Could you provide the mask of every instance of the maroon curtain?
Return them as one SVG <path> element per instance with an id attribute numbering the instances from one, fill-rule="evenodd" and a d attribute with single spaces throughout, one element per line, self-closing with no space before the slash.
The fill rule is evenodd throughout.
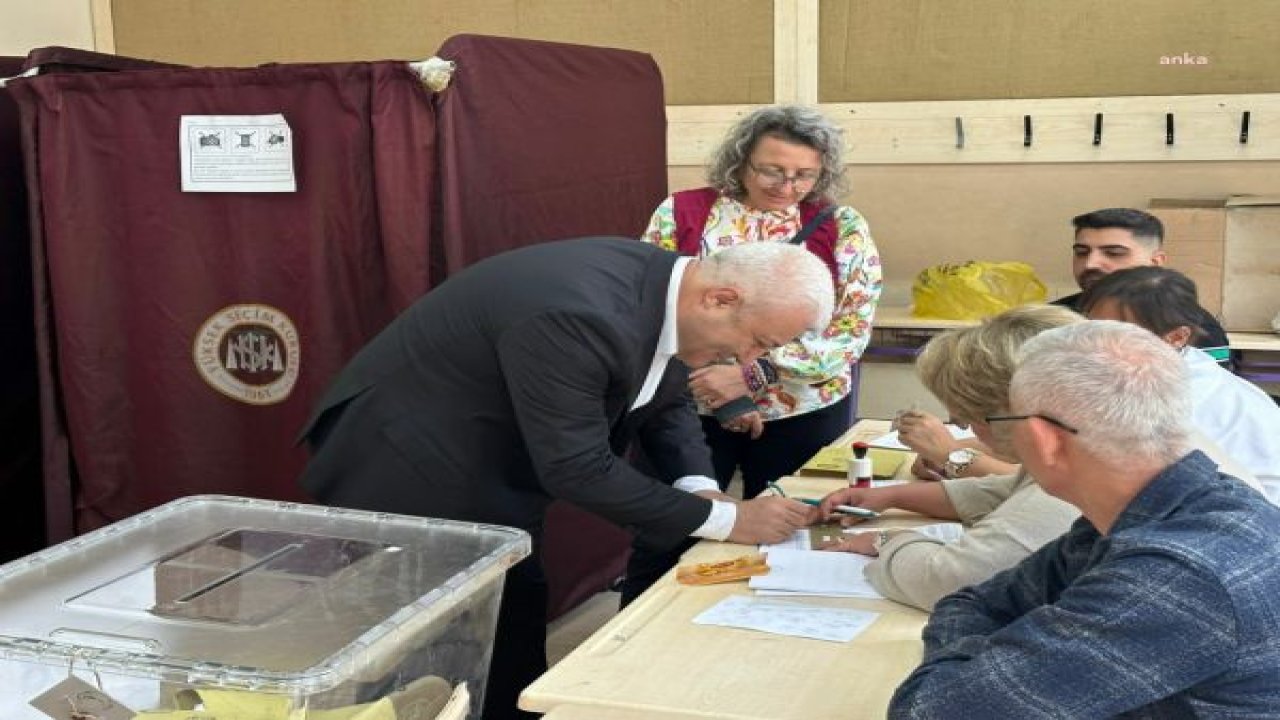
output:
<path id="1" fill-rule="evenodd" d="M 404 63 L 386 62 L 227 69 L 173 69 L 42 75 L 9 84 L 22 112 L 24 151 L 32 206 L 41 353 L 44 476 L 51 540 L 59 540 L 181 496 L 209 492 L 282 499 L 301 498 L 295 481 L 306 455 L 294 442 L 317 395 L 358 348 L 428 287 L 431 200 L 435 191 L 435 117 L 431 98 Z M 182 115 L 256 115 L 281 113 L 291 128 L 297 193 L 182 193 L 180 187 L 178 135 Z"/>
<path id="2" fill-rule="evenodd" d="M 437 54 L 458 64 L 451 85 L 440 94 L 442 206 L 440 235 L 446 272 L 452 272 L 498 252 L 538 242 L 588 235 L 638 236 L 666 191 L 665 110 L 661 75 L 653 59 L 644 53 L 528 40 L 462 35 L 447 39 Z"/>
<path id="3" fill-rule="evenodd" d="M 462 35 L 447 40 L 437 54 L 458 64 L 450 86 L 439 95 L 441 191 L 440 231 L 442 273 L 447 274 L 501 251 L 540 242 L 586 235 L 638 236 L 666 192 L 666 125 L 662 78 L 650 55 L 628 51 L 517 39 Z M 631 537 L 621 529 L 568 503 L 553 503 L 546 521 L 543 552 L 549 587 L 549 618 L 556 617 L 608 586 L 624 573 Z"/>
<path id="4" fill-rule="evenodd" d="M 18 108 L 7 90 L 0 87 L 0 337 L 4 338 L 5 349 L 0 355 L 0 497 L 5 498 L 0 508 L 0 563 L 42 548 L 44 542 L 43 493 L 41 488 L 38 395 L 32 289 L 30 242 L 27 220 L 27 200 L 21 157 Z M 22 71 L 23 57 L 0 57 L 0 77 L 11 77 Z"/>

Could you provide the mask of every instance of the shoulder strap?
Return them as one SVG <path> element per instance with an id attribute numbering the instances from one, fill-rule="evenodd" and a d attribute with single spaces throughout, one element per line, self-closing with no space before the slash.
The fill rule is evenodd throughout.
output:
<path id="1" fill-rule="evenodd" d="M 833 204 L 823 207 L 809 218 L 798 232 L 788 241 L 792 244 L 801 245 L 820 227 L 834 214 L 837 207 Z"/>

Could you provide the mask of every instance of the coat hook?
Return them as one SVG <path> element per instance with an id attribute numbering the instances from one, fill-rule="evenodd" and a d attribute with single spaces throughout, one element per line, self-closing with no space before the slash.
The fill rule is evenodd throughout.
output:
<path id="1" fill-rule="evenodd" d="M 965 145 L 965 134 L 963 120 L 961 117 L 955 117 L 956 147 L 958 149 L 963 149 Z"/>
<path id="2" fill-rule="evenodd" d="M 1102 143 L 1103 121 L 1103 113 L 1096 113 L 1094 118 L 1093 139 L 1092 144 L 1099 147 Z"/>
<path id="3" fill-rule="evenodd" d="M 1248 144 L 1251 111 L 1243 111 L 1241 119 L 1240 127 L 1239 144 Z"/>
<path id="4" fill-rule="evenodd" d="M 1031 147 L 1033 138 L 1032 121 L 1032 117 L 1029 115 L 1024 115 L 1023 122 L 1024 135 L 1023 142 L 1024 147 Z"/>
<path id="5" fill-rule="evenodd" d="M 1166 145 L 1172 146 L 1175 142 L 1175 136 L 1174 113 L 1166 113 L 1165 119 L 1166 133 Z"/>

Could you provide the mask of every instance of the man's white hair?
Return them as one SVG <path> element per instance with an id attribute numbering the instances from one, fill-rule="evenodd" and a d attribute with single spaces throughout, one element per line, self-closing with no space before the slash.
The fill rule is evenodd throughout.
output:
<path id="1" fill-rule="evenodd" d="M 1116 466 L 1138 458 L 1168 464 L 1183 456 L 1190 449 L 1191 405 L 1186 368 L 1180 357 L 1169 345 L 1149 331 L 1129 323 L 1095 320 L 1047 330 L 1023 344 L 1020 362 L 1010 385 L 1011 410 L 1017 414 L 1041 413 L 1055 418 L 1079 430 L 1078 440 L 1103 462 Z"/>
<path id="2" fill-rule="evenodd" d="M 769 311 L 800 307 L 812 310 L 812 319 L 809 330 L 820 330 L 829 324 L 834 308 L 834 283 L 832 273 L 823 261 L 801 246 L 777 242 L 756 242 L 740 244 L 717 252 L 703 259 L 710 279 L 714 283 L 737 288 L 743 293 L 743 311 Z"/>

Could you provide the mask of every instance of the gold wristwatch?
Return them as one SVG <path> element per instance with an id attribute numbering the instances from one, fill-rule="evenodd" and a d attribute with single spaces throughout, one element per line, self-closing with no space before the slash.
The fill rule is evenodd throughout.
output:
<path id="1" fill-rule="evenodd" d="M 946 460 L 941 466 L 945 477 L 953 479 L 961 476 L 981 455 L 979 451 L 972 448 L 959 448 L 949 453 Z"/>

